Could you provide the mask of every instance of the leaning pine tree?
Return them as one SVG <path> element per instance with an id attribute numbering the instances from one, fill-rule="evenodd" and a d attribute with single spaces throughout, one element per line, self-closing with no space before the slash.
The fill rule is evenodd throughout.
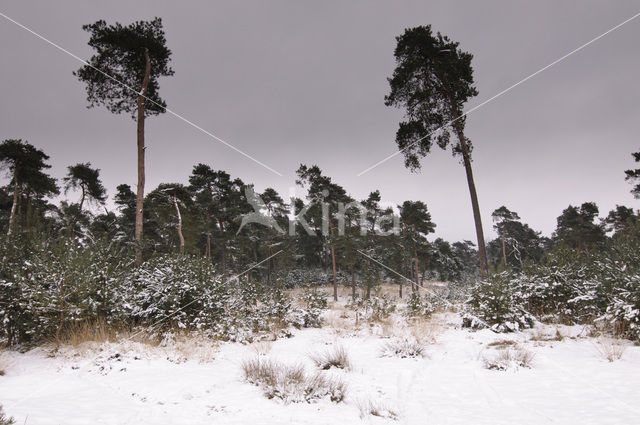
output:
<path id="1" fill-rule="evenodd" d="M 386 106 L 395 106 L 406 110 L 406 121 L 400 123 L 396 136 L 397 145 L 405 155 L 405 166 L 414 171 L 420 168 L 420 159 L 429 153 L 434 140 L 443 150 L 449 145 L 452 132 L 458 140 L 452 144 L 453 155 L 461 155 L 466 174 L 472 205 L 478 243 L 479 265 L 482 273 L 486 275 L 488 269 L 487 258 L 478 200 L 471 165 L 471 141 L 464 136 L 465 117 L 462 113 L 464 105 L 468 100 L 478 94 L 473 82 L 472 55 L 459 49 L 459 43 L 451 41 L 448 37 L 432 33 L 430 26 L 420 26 L 414 28 L 406 29 L 403 35 L 397 37 L 397 46 L 394 53 L 397 67 L 389 81 L 392 90 L 385 100 Z"/>
<path id="2" fill-rule="evenodd" d="M 82 26 L 90 34 L 89 45 L 96 53 L 87 64 L 74 73 L 86 86 L 89 107 L 104 105 L 113 113 L 129 112 L 137 122 L 137 157 L 138 179 L 136 202 L 135 235 L 136 243 L 136 264 L 142 264 L 143 240 L 143 208 L 145 177 L 144 159 L 145 155 L 144 122 L 146 116 L 159 114 L 166 111 L 166 104 L 159 96 L 158 77 L 173 75 L 173 71 L 169 66 L 171 52 L 167 47 L 161 19 L 157 17 L 151 21 L 139 21 L 125 27 L 118 23 L 110 26 L 101 20 L 93 24 Z"/>

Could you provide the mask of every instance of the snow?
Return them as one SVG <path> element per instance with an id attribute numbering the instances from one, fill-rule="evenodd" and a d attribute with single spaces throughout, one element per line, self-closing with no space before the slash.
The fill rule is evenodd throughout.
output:
<path id="1" fill-rule="evenodd" d="M 5 351 L 0 354 L 0 367 L 6 371 L 0 378 L 0 402 L 8 415 L 14 416 L 18 424 L 233 424 L 427 424 L 608 424 L 637 423 L 640 394 L 640 347 L 628 344 L 620 360 L 608 361 L 603 354 L 603 341 L 587 336 L 588 330 L 582 327 L 541 325 L 519 333 L 497 334 L 489 330 L 475 331 L 460 328 L 460 318 L 452 313 L 437 314 L 419 331 L 427 334 L 424 357 L 404 358 L 382 356 L 382 348 L 395 337 L 412 338 L 410 329 L 400 324 L 404 319 L 395 316 L 395 331 L 380 325 L 361 324 L 356 327 L 337 312 L 329 312 L 328 325 L 320 329 L 295 330 L 292 337 L 250 344 L 213 342 L 195 337 L 191 340 L 168 340 L 159 347 L 126 341 L 115 343 L 86 343 L 80 347 L 40 347 L 24 353 Z M 241 367 L 243 360 L 261 356 L 290 364 L 302 364 L 310 373 L 315 367 L 310 356 L 340 345 L 346 350 L 354 368 L 350 371 L 334 369 L 324 372 L 342 379 L 348 386 L 347 397 L 342 404 L 323 399 L 315 403 L 288 403 L 267 399 L 257 386 L 244 382 Z M 485 359 L 495 358 L 503 350 L 524 350 L 533 353 L 531 368 L 516 366 L 501 371 L 485 369 Z M 371 405 L 379 408 L 381 417 L 363 413 Z M 559 331 L 563 340 L 554 337 Z"/>

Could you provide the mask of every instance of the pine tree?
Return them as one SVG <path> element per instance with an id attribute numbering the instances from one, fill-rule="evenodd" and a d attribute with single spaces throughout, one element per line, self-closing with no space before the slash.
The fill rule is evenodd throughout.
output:
<path id="1" fill-rule="evenodd" d="M 635 198 L 640 198 L 640 168 L 636 169 L 625 170 L 626 177 L 625 179 L 636 184 L 631 191 Z M 640 162 L 640 152 L 631 153 L 636 162 Z"/>
<path id="2" fill-rule="evenodd" d="M 427 243 L 426 236 L 434 232 L 436 226 L 431 220 L 431 216 L 427 209 L 427 206 L 421 201 L 405 201 L 402 205 L 398 207 L 400 211 L 400 220 L 406 252 L 410 254 L 411 273 L 416 285 L 413 289 L 415 291 L 421 284 L 419 262 L 419 253 Z"/>
<path id="3" fill-rule="evenodd" d="M 90 107 L 104 105 L 113 113 L 130 113 L 137 122 L 137 162 L 138 180 L 137 185 L 135 230 L 136 248 L 136 264 L 141 264 L 143 260 L 143 219 L 145 175 L 145 138 L 144 134 L 145 117 L 165 112 L 166 104 L 159 96 L 158 77 L 173 75 L 173 71 L 169 66 L 171 52 L 167 47 L 161 19 L 157 18 L 150 21 L 139 21 L 125 27 L 120 24 L 107 25 L 103 20 L 82 27 L 90 33 L 89 46 L 95 50 L 96 54 L 90 58 L 87 64 L 74 73 L 82 82 L 86 83 L 87 98 Z"/>
<path id="4" fill-rule="evenodd" d="M 472 147 L 464 132 L 466 118 L 462 115 L 464 104 L 470 99 L 478 94 L 473 81 L 472 55 L 458 48 L 459 44 L 438 33 L 434 36 L 430 26 L 421 26 L 407 29 L 402 36 L 397 37 L 397 45 L 394 53 L 397 67 L 389 81 L 391 90 L 385 99 L 386 105 L 405 109 L 407 121 L 401 122 L 396 135 L 397 146 L 403 152 L 405 159 L 405 166 L 414 171 L 420 168 L 420 159 L 429 153 L 434 141 L 442 150 L 451 144 L 453 154 L 461 156 L 466 173 L 472 206 L 478 243 L 479 264 L 482 272 L 486 275 L 488 266 L 479 205 L 471 164 L 471 155 Z M 457 138 L 457 144 L 450 141 L 452 132 Z"/>
<path id="5" fill-rule="evenodd" d="M 46 162 L 50 157 L 29 143 L 14 139 L 7 139 L 0 144 L 0 163 L 7 165 L 11 178 L 11 184 L 13 188 L 13 198 L 9 218 L 7 234 L 11 234 L 17 217 L 20 213 L 22 204 L 26 203 L 26 211 L 30 208 L 32 195 L 37 198 L 56 195 L 60 193 L 55 180 L 42 171 L 51 167 Z"/>
<path id="6" fill-rule="evenodd" d="M 591 249 L 602 245 L 606 237 L 603 224 L 595 221 L 597 219 L 599 211 L 597 205 L 592 202 L 585 202 L 579 208 L 571 205 L 563 211 L 561 215 L 557 218 L 557 227 L 554 233 L 554 239 L 565 243 L 575 249 L 579 254 L 583 252 L 588 256 Z"/>
<path id="7" fill-rule="evenodd" d="M 81 163 L 68 167 L 68 175 L 64 178 L 65 186 L 65 194 L 70 190 L 81 190 L 82 195 L 79 204 L 79 210 L 82 210 L 85 199 L 103 205 L 106 200 L 106 190 L 100 181 L 99 174 L 100 170 L 91 168 L 91 163 Z"/>

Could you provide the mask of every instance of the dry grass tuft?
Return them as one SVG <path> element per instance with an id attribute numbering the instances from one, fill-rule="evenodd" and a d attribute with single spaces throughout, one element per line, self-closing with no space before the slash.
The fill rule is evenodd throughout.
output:
<path id="1" fill-rule="evenodd" d="M 3 409 L 1 405 L 0 406 L 0 425 L 11 425 L 15 424 L 15 420 L 11 417 L 7 417 L 5 414 Z"/>
<path id="2" fill-rule="evenodd" d="M 384 344 L 381 350 L 381 355 L 384 357 L 390 357 L 409 358 L 424 357 L 426 353 L 423 344 L 416 339 L 404 338 L 398 338 L 390 341 Z"/>
<path id="3" fill-rule="evenodd" d="M 56 333 L 53 342 L 58 346 L 65 345 L 69 345 L 77 348 L 81 345 L 88 342 L 96 342 L 100 343 L 116 341 L 119 337 L 121 330 L 103 320 L 85 321 L 74 323 L 63 328 Z"/>
<path id="4" fill-rule="evenodd" d="M 596 344 L 596 348 L 601 356 L 609 362 L 613 362 L 621 359 L 627 347 L 625 341 L 614 338 L 609 338 L 601 337 Z"/>
<path id="5" fill-rule="evenodd" d="M 421 344 L 425 345 L 435 343 L 436 341 L 436 337 L 440 332 L 443 326 L 433 318 L 428 319 L 422 318 L 414 318 L 408 322 L 409 331 L 412 337 Z"/>
<path id="6" fill-rule="evenodd" d="M 538 328 L 533 333 L 530 338 L 531 342 L 532 341 L 546 342 L 555 341 L 559 342 L 564 340 L 565 336 L 564 336 L 557 327 L 554 334 L 550 334 L 546 332 L 542 329 Z"/>
<path id="7" fill-rule="evenodd" d="M 347 371 L 352 370 L 352 365 L 347 352 L 341 345 L 335 345 L 332 350 L 328 350 L 323 353 L 312 354 L 309 356 L 317 367 L 323 370 L 328 370 L 332 368 L 343 369 Z"/>
<path id="8" fill-rule="evenodd" d="M 489 347 L 494 347 L 499 349 L 504 348 L 511 346 L 516 345 L 516 342 L 512 340 L 496 340 L 486 345 Z"/>
<path id="9" fill-rule="evenodd" d="M 272 341 L 264 340 L 265 341 L 260 341 L 252 343 L 251 346 L 253 350 L 257 355 L 261 356 L 265 356 L 271 351 L 272 347 Z"/>
<path id="10" fill-rule="evenodd" d="M 523 348 L 515 347 L 516 348 L 511 348 L 500 350 L 498 354 L 493 356 L 487 356 L 483 357 L 483 362 L 486 369 L 503 371 L 514 368 L 531 368 L 533 362 L 534 354 L 531 352 Z"/>
<path id="11" fill-rule="evenodd" d="M 369 416 L 373 416 L 395 420 L 398 420 L 398 416 L 397 410 L 393 408 L 387 404 L 380 401 L 373 401 L 370 399 L 366 400 L 357 400 L 356 404 L 360 412 L 360 418 L 364 419 Z"/>
<path id="12" fill-rule="evenodd" d="M 329 327 L 336 335 L 340 336 L 346 334 L 350 334 L 357 330 L 355 315 L 351 316 L 349 311 L 342 306 L 339 305 L 334 308 L 326 312 L 324 316 L 324 326 Z"/>
<path id="13" fill-rule="evenodd" d="M 312 402 L 327 397 L 332 401 L 338 403 L 343 401 L 347 390 L 346 384 L 339 380 L 333 379 L 319 373 L 307 375 L 302 365 L 287 365 L 268 359 L 257 358 L 244 361 L 241 365 L 245 380 L 260 387 L 266 397 L 270 399 L 277 398 L 287 402 Z"/>

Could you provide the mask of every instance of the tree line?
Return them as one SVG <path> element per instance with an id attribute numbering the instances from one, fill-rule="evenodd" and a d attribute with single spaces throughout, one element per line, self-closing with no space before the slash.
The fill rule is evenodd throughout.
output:
<path id="1" fill-rule="evenodd" d="M 375 284 L 386 276 L 401 285 L 411 282 L 417 287 L 426 279 L 452 280 L 475 277 L 479 272 L 476 246 L 470 241 L 450 243 L 441 239 L 427 240 L 437 227 L 423 201 L 406 200 L 395 208 L 382 206 L 382 196 L 378 190 L 373 191 L 364 199 L 357 200 L 317 166 L 301 165 L 297 171 L 297 182 L 306 192 L 306 199 L 295 198 L 286 201 L 272 187 L 256 194 L 261 202 L 260 211 L 284 229 L 295 226 L 293 233 L 255 223 L 242 226 L 242 218 L 256 212 L 244 190 L 255 186 L 220 170 L 199 162 L 183 182 L 161 183 L 143 198 L 144 259 L 160 254 L 175 253 L 199 255 L 215 263 L 222 274 L 233 274 L 272 257 L 249 275 L 273 283 L 286 280 L 287 274 L 297 269 L 325 270 L 327 282 L 363 287 L 367 295 Z M 118 241 L 135 251 L 137 195 L 128 184 L 119 184 L 113 197 L 116 211 L 106 210 L 107 192 L 100 178 L 100 171 L 88 162 L 69 166 L 63 179 L 58 181 L 47 173 L 49 155 L 25 141 L 10 139 L 0 143 L 0 160 L 8 172 L 10 183 L 0 189 L 0 221 L 8 237 L 28 239 L 44 237 Z M 519 214 L 503 206 L 493 212 L 492 217 L 497 238 L 486 244 L 490 269 L 521 268 L 524 262 L 540 262 L 547 251 L 560 244 L 570 247 L 578 254 L 589 256 L 593 251 L 605 249 L 609 241 L 620 231 L 637 223 L 638 215 L 631 207 L 618 206 L 601 219 L 596 203 L 586 202 L 578 206 L 569 205 L 557 218 L 557 228 L 549 239 L 521 220 Z M 379 261 L 407 278 L 382 273 L 380 266 L 371 259 Z M 302 212 L 311 234 L 291 217 Z M 338 203 L 359 205 L 339 214 Z M 57 205 L 51 198 L 61 194 L 67 195 Z M 400 224 L 396 232 L 390 231 L 394 221 Z M 329 212 L 328 221 L 323 209 Z"/>
<path id="2" fill-rule="evenodd" d="M 293 199 L 287 202 L 271 187 L 259 194 L 264 212 L 282 227 L 287 227 L 290 217 L 304 211 L 313 234 L 300 230 L 289 236 L 259 225 L 241 226 L 242 218 L 255 211 L 243 191 L 253 185 L 206 164 L 196 164 L 185 182 L 164 183 L 145 193 L 145 118 L 166 112 L 166 102 L 159 96 L 159 78 L 174 75 L 161 18 L 124 25 L 99 21 L 85 26 L 94 55 L 74 75 L 85 85 L 89 107 L 103 106 L 113 113 L 128 113 L 136 122 L 137 183 L 135 191 L 126 184 L 119 185 L 113 198 L 118 211 L 90 212 L 87 203 L 104 209 L 107 194 L 96 169 L 89 162 L 70 165 L 61 185 L 47 174 L 49 155 L 24 140 L 7 139 L 0 146 L 0 161 L 8 168 L 10 183 L 0 191 L 0 219 L 9 237 L 29 238 L 43 233 L 49 237 L 100 238 L 121 241 L 133 250 L 136 265 L 155 254 L 172 252 L 201 255 L 217 264 L 221 273 L 229 274 L 260 263 L 248 276 L 273 282 L 286 281 L 285 274 L 300 268 L 325 270 L 337 296 L 337 282 L 363 286 L 367 295 L 382 275 L 378 261 L 401 274 L 385 273 L 386 277 L 399 283 L 419 287 L 423 279 L 453 280 L 473 277 L 506 267 L 520 268 L 527 261 L 539 262 L 550 248 L 563 243 L 585 256 L 606 246 L 611 234 L 637 220 L 637 212 L 621 205 L 600 220 L 598 207 L 592 202 L 566 208 L 558 218 L 557 230 L 548 239 L 521 221 L 519 214 L 502 205 L 491 215 L 498 238 L 486 244 L 472 169 L 473 144 L 465 133 L 465 103 L 479 93 L 474 84 L 471 54 L 460 49 L 458 43 L 424 25 L 408 29 L 398 38 L 394 54 L 396 63 L 385 104 L 405 110 L 405 119 L 399 126 L 395 139 L 409 169 L 418 170 L 434 144 L 444 149 L 448 146 L 464 167 L 471 199 L 477 241 L 448 242 L 441 239 L 427 241 L 436 228 L 424 201 L 407 200 L 395 208 L 382 208 L 380 191 L 372 191 L 366 199 L 355 200 L 317 166 L 301 165 L 297 171 L 297 184 L 307 189 L 306 199 Z M 55 205 L 48 201 L 62 192 L 80 191 L 78 203 L 66 199 Z M 378 233 L 388 231 L 392 221 L 380 221 L 381 216 L 396 216 L 401 228 L 386 237 Z M 364 219 L 356 208 L 337 215 L 339 204 L 358 203 L 366 212 Z M 638 182 L 640 170 L 628 170 L 627 180 Z M 323 207 L 332 212 L 329 220 L 323 220 Z M 335 232 L 339 223 L 344 223 L 345 232 Z M 640 195 L 639 183 L 632 193 Z M 633 156 L 639 162 L 640 152 Z"/>

